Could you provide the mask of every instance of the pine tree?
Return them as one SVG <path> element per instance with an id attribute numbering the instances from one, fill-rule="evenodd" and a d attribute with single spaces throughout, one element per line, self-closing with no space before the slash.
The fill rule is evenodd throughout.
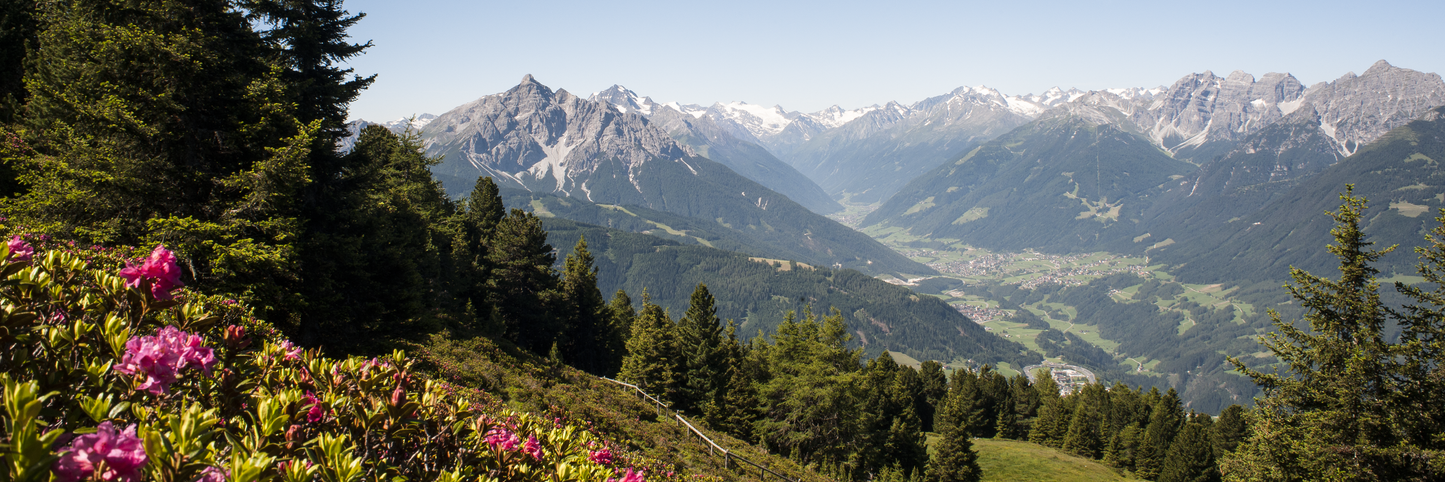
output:
<path id="1" fill-rule="evenodd" d="M 1163 462 L 1163 467 L 1157 480 L 1161 482 L 1216 482 L 1220 480 L 1220 473 L 1215 464 L 1212 445 L 1209 438 L 1208 428 L 1200 423 L 1188 423 L 1172 443 Z"/>
<path id="2" fill-rule="evenodd" d="M 1226 453 L 1233 452 L 1246 434 L 1247 428 L 1245 424 L 1244 408 L 1237 404 L 1233 404 L 1222 411 L 1217 421 L 1211 428 L 1211 436 L 1215 459 L 1222 459 Z"/>
<path id="3" fill-rule="evenodd" d="M 1137 472 L 1140 477 L 1150 480 L 1156 480 L 1159 475 L 1169 448 L 1184 423 L 1184 415 L 1176 391 L 1171 387 L 1167 392 L 1155 405 L 1152 411 L 1136 461 Z"/>
<path id="4" fill-rule="evenodd" d="M 656 397 L 669 401 L 674 397 L 678 383 L 678 358 L 675 325 L 660 306 L 652 304 L 644 291 L 643 309 L 632 325 L 631 334 L 626 344 L 628 353 L 624 359 L 619 376 L 621 380 L 634 384 Z"/>
<path id="5" fill-rule="evenodd" d="M 929 479 L 938 482 L 975 482 L 981 479 L 982 472 L 977 462 L 978 455 L 972 447 L 971 435 L 960 425 L 947 420 L 942 425 L 942 435 L 928 469 Z M 957 407 L 945 407 L 946 412 L 956 412 L 961 409 Z M 959 400 L 953 397 L 949 397 L 947 404 L 957 403 Z"/>
<path id="6" fill-rule="evenodd" d="M 270 27 L 261 33 L 285 70 L 282 79 L 294 87 L 298 108 L 297 117 L 304 122 L 322 121 L 323 131 L 316 139 L 331 147 L 344 132 L 347 107 L 360 93 L 374 82 L 376 75 L 365 77 L 353 74 L 353 69 L 339 67 L 349 59 L 356 57 L 373 45 L 369 41 L 363 44 L 349 43 L 347 30 L 364 18 L 365 14 L 351 15 L 342 8 L 342 0 L 240 0 L 253 22 Z"/>
<path id="7" fill-rule="evenodd" d="M 493 268 L 487 287 L 492 299 L 489 303 L 498 310 L 503 326 L 504 337 L 537 354 L 545 353 L 560 334 L 561 326 L 548 310 L 557 296 L 557 276 L 552 267 L 556 259 L 552 248 L 546 241 L 547 233 L 542 227 L 540 219 L 531 213 L 517 209 L 513 209 L 498 223 L 487 254 L 487 265 Z"/>
<path id="8" fill-rule="evenodd" d="M 1276 330 L 1260 340 L 1286 368 L 1272 373 L 1250 369 L 1237 359 L 1229 360 L 1264 391 L 1251 412 L 1248 437 L 1220 463 L 1226 479 L 1237 480 L 1294 477 L 1317 480 L 1433 480 L 1445 477 L 1445 464 L 1423 460 L 1438 460 L 1445 448 L 1438 435 L 1440 415 L 1438 392 L 1427 388 L 1440 385 L 1438 367 L 1439 300 L 1424 290 L 1397 284 L 1397 289 L 1418 302 L 1401 313 L 1386 309 L 1381 302 L 1373 264 L 1395 247 L 1374 250 L 1361 229 L 1366 200 L 1352 195 L 1353 185 L 1347 185 L 1339 210 L 1328 214 L 1336 221 L 1328 251 L 1339 258 L 1340 276 L 1336 281 L 1292 268 L 1293 283 L 1286 286 L 1305 310 L 1306 331 L 1270 312 Z M 1425 261 L 1418 270 L 1430 280 L 1439 280 L 1439 227 L 1427 238 L 1433 245 L 1420 251 Z M 1401 323 L 1401 344 L 1387 344 L 1383 328 L 1390 317 Z"/>
<path id="9" fill-rule="evenodd" d="M 593 258 L 587 247 L 585 237 L 580 237 L 571 254 L 567 255 L 564 262 L 565 272 L 561 282 L 561 302 L 566 311 L 560 317 L 566 325 L 561 337 L 566 363 L 595 375 L 609 375 L 610 359 L 607 343 L 610 313 L 597 286 L 597 269 L 593 265 Z"/>
<path id="10" fill-rule="evenodd" d="M 609 357 L 608 374 L 615 375 L 621 368 L 623 359 L 627 353 L 626 341 L 630 337 L 632 324 L 637 315 L 630 298 L 624 290 L 619 289 L 607 306 L 608 320 L 608 334 L 605 340 L 607 344 Z"/>
<path id="11" fill-rule="evenodd" d="M 1065 437 L 1061 446 L 1063 450 L 1088 458 L 1099 458 L 1104 447 L 1100 429 L 1100 414 L 1103 410 L 1103 399 L 1106 395 L 1101 385 L 1095 384 L 1089 384 L 1081 391 L 1071 396 L 1077 400 Z"/>
<path id="12" fill-rule="evenodd" d="M 736 323 L 729 319 L 721 351 L 727 380 L 716 402 L 708 405 L 704 415 L 708 425 L 728 433 L 741 440 L 754 441 L 752 425 L 762 417 L 757 390 L 744 365 L 748 356 L 745 347 L 736 339 Z"/>
<path id="13" fill-rule="evenodd" d="M 678 350 L 681 355 L 678 406 L 681 411 L 699 412 L 705 404 L 713 400 L 719 387 L 725 382 L 726 371 L 720 367 L 721 357 L 720 348 L 722 327 L 716 313 L 715 300 L 705 285 L 699 283 L 691 295 L 689 308 L 678 322 Z"/>
<path id="14" fill-rule="evenodd" d="M 923 424 L 923 431 L 928 432 L 935 432 L 934 425 L 937 412 L 946 397 L 948 384 L 947 377 L 940 362 L 932 360 L 922 362 L 920 369 L 920 378 L 922 379 L 923 393 L 926 403 L 919 412 L 919 416 Z"/>

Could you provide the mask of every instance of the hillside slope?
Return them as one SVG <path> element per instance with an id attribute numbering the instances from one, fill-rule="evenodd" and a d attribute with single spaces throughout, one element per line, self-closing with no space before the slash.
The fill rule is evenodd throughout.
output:
<path id="1" fill-rule="evenodd" d="M 1392 131 L 1375 142 L 1359 148 L 1357 152 L 1298 185 L 1256 213 L 1159 250 L 1161 258 L 1180 266 L 1177 271 L 1181 277 L 1204 280 L 1252 280 L 1281 279 L 1291 266 L 1321 274 L 1338 264 L 1333 255 L 1320 249 L 1320 240 L 1328 239 L 1332 221 L 1323 213 L 1336 209 L 1346 184 L 1355 184 L 1354 194 L 1369 199 L 1371 208 L 1366 214 L 1365 231 L 1379 247 L 1395 244 L 1402 246 L 1377 265 L 1383 273 L 1413 274 L 1414 255 L 1409 248 L 1422 244 L 1422 233 L 1435 222 L 1433 218 L 1445 204 L 1445 173 L 1439 165 L 1445 154 L 1445 108 L 1436 108 L 1418 119 Z"/>
<path id="2" fill-rule="evenodd" d="M 780 260 L 766 260 L 698 245 L 686 245 L 646 235 L 618 231 L 557 218 L 545 218 L 549 243 L 559 249 L 559 259 L 565 258 L 580 237 L 585 236 L 598 268 L 598 287 L 607 296 L 622 288 L 638 301 L 645 288 L 652 301 L 677 316 L 687 309 L 690 294 L 698 283 L 705 283 L 716 299 L 719 318 L 736 320 L 740 326 L 739 335 L 749 339 L 759 332 L 772 333 L 783 320 L 787 311 L 801 312 L 809 307 L 823 315 L 832 307 L 841 310 L 854 340 L 870 357 L 886 350 L 904 353 L 916 358 L 941 360 L 970 359 L 980 363 L 1008 362 L 1016 366 L 1040 359 L 1020 345 L 990 333 L 935 297 L 918 295 L 903 287 L 895 286 L 849 269 L 829 269 Z"/>

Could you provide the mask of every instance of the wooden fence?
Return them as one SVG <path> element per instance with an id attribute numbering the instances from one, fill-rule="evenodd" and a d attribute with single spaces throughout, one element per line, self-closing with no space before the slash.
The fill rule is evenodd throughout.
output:
<path id="1" fill-rule="evenodd" d="M 646 400 L 651 402 L 655 407 L 660 419 L 666 414 L 670 414 L 680 426 L 684 426 L 708 446 L 710 456 L 716 456 L 720 453 L 724 460 L 724 467 L 729 468 L 735 464 L 744 464 L 757 469 L 760 480 L 767 480 L 769 474 L 778 480 L 796 482 L 801 482 L 801 479 L 791 479 L 774 471 L 767 467 L 747 459 L 717 444 L 690 423 L 682 416 L 671 409 L 663 402 L 650 395 L 635 385 L 605 377 L 598 377 L 604 380 L 630 388 Z M 744 473 L 749 472 L 745 468 Z"/>

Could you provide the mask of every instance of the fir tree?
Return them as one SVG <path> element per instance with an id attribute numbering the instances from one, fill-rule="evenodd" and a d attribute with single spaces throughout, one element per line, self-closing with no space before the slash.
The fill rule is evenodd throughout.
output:
<path id="1" fill-rule="evenodd" d="M 1293 268 L 1289 291 L 1305 310 L 1307 331 L 1271 312 L 1276 330 L 1260 340 L 1286 370 L 1269 373 L 1248 368 L 1238 358 L 1229 361 L 1259 385 L 1264 393 L 1250 412 L 1248 437 L 1220 463 L 1225 477 L 1231 480 L 1295 478 L 1318 480 L 1433 480 L 1445 477 L 1445 464 L 1439 463 L 1445 445 L 1438 436 L 1441 411 L 1436 388 L 1440 385 L 1438 367 L 1441 325 L 1438 284 L 1434 293 L 1400 284 L 1396 288 L 1419 303 L 1400 313 L 1385 308 L 1380 301 L 1374 263 L 1394 248 L 1374 250 L 1361 229 L 1366 200 L 1352 195 L 1353 185 L 1347 185 L 1339 211 L 1329 213 L 1336 222 L 1328 250 L 1339 258 L 1339 279 L 1327 279 Z M 1436 228 L 1428 239 L 1432 245 L 1419 251 L 1425 261 L 1417 268 L 1430 282 L 1440 282 L 1442 228 Z M 1387 343 L 1383 328 L 1391 317 L 1401 325 L 1400 344 Z"/>
<path id="2" fill-rule="evenodd" d="M 644 291 L 643 309 L 633 323 L 630 337 L 626 343 L 627 351 L 619 376 L 622 380 L 636 385 L 646 392 L 664 400 L 671 400 L 676 391 L 678 359 L 675 325 L 660 306 L 652 304 Z"/>
<path id="3" fill-rule="evenodd" d="M 1163 467 L 1157 480 L 1161 482 L 1216 482 L 1220 480 L 1220 475 L 1215 463 L 1208 429 L 1205 425 L 1197 423 L 1188 423 L 1172 443 L 1163 462 Z"/>
<path id="4" fill-rule="evenodd" d="M 1211 436 L 1215 459 L 1223 458 L 1225 454 L 1234 451 L 1246 434 L 1247 428 L 1245 424 L 1244 408 L 1237 404 L 1233 404 L 1222 411 L 1216 423 L 1211 426 Z"/>
<path id="5" fill-rule="evenodd" d="M 754 440 L 752 426 L 762 415 L 759 403 L 758 392 L 744 365 L 748 356 L 745 347 L 736 339 L 736 323 L 729 319 L 721 351 L 727 380 L 715 403 L 709 404 L 705 411 L 705 418 L 710 426 L 728 433 L 741 440 L 750 441 Z"/>
<path id="6" fill-rule="evenodd" d="M 561 339 L 567 363 L 595 375 L 610 374 L 610 355 L 607 344 L 610 325 L 610 313 L 597 286 L 597 269 L 593 265 L 593 258 L 587 247 L 585 237 L 580 237 L 571 254 L 567 255 L 564 262 L 565 272 L 561 281 L 561 302 L 566 311 L 561 316 L 565 324 Z"/>
<path id="7" fill-rule="evenodd" d="M 1071 397 L 1077 400 L 1068 428 L 1061 446 L 1063 450 L 1088 458 L 1099 458 L 1104 447 L 1104 442 L 1101 438 L 1100 425 L 1100 415 L 1103 411 L 1103 403 L 1106 393 L 1100 384 L 1089 384 L 1082 390 Z"/>
<path id="8" fill-rule="evenodd" d="M 923 424 L 923 432 L 935 432 L 934 425 L 937 412 L 947 394 L 948 381 L 941 362 L 932 360 L 922 362 L 920 369 L 920 377 L 922 381 L 923 393 L 926 403 L 919 411 L 919 416 Z"/>
<path id="9" fill-rule="evenodd" d="M 722 327 L 716 313 L 715 300 L 705 285 L 700 283 L 692 293 L 689 307 L 677 324 L 678 350 L 681 356 L 679 370 L 679 397 L 677 401 L 680 411 L 699 412 L 705 405 L 713 400 L 719 387 L 725 382 L 726 371 L 721 365 L 720 347 Z"/>
<path id="10" fill-rule="evenodd" d="M 487 265 L 493 268 L 487 287 L 492 299 L 490 303 L 499 313 L 503 326 L 504 337 L 537 354 L 545 353 L 560 334 L 561 326 L 547 309 L 557 297 L 557 276 L 552 267 L 556 259 L 552 248 L 546 241 L 547 233 L 542 227 L 540 219 L 531 213 L 517 209 L 513 209 L 498 223 L 487 254 Z"/>
<path id="11" fill-rule="evenodd" d="M 1150 480 L 1155 480 L 1159 475 L 1169 448 L 1184 422 L 1184 417 L 1176 391 L 1171 387 L 1166 394 L 1157 402 L 1152 410 L 1140 449 L 1135 462 L 1138 476 Z"/>
<path id="12" fill-rule="evenodd" d="M 616 374 L 621 368 L 623 359 L 627 353 L 626 342 L 630 336 L 633 322 L 637 315 L 630 298 L 624 290 L 619 289 L 607 306 L 609 334 L 605 340 L 608 346 L 609 362 L 609 374 Z"/>
<path id="13" fill-rule="evenodd" d="M 963 427 L 955 423 L 945 422 L 942 427 L 942 435 L 928 469 L 930 480 L 938 482 L 975 482 L 981 479 L 982 472 L 977 462 L 978 453 L 972 448 L 971 435 Z M 944 411 L 957 412 L 959 407 L 947 407 Z M 950 397 L 947 404 L 957 403 L 958 399 Z"/>

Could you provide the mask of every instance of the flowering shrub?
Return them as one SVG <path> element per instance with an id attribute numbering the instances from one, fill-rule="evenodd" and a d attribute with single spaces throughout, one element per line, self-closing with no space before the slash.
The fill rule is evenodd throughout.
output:
<path id="1" fill-rule="evenodd" d="M 184 292 L 173 254 L 158 246 L 142 263 L 128 262 L 120 270 L 121 257 L 98 250 L 34 249 L 18 236 L 0 248 L 0 380 L 4 386 L 0 441 L 7 453 L 0 465 L 0 481 L 234 481 L 470 480 L 487 481 L 642 481 L 642 473 L 616 461 L 602 439 L 577 425 L 499 408 L 474 391 L 421 377 L 403 352 L 380 358 L 333 359 L 293 346 L 235 301 Z"/>

